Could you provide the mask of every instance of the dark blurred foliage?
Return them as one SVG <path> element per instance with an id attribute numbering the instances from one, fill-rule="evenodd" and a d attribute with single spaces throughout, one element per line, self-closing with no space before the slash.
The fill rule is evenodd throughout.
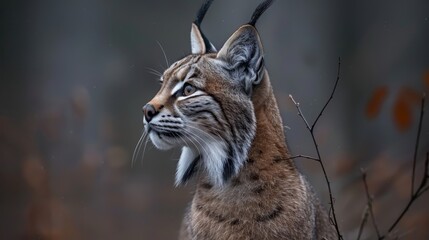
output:
<path id="1" fill-rule="evenodd" d="M 143 156 L 131 167 L 131 156 L 142 131 L 141 107 L 155 94 L 159 86 L 152 72 L 166 69 L 164 57 L 157 41 L 163 46 L 170 62 L 190 53 L 189 38 L 190 24 L 201 1 L 176 1 L 168 0 L 146 1 L 129 0 L 121 1 L 77 0 L 73 1 L 15 1 L 0 2 L 0 214 L 0 239 L 175 239 L 186 204 L 191 198 L 192 186 L 173 188 L 174 170 L 179 151 L 160 152 L 149 143 Z M 410 175 L 418 121 L 420 96 L 429 90 L 429 6 L 428 0 L 300 1 L 278 1 L 261 19 L 258 26 L 265 49 L 266 61 L 284 121 L 288 142 L 293 154 L 315 155 L 309 135 L 287 96 L 293 94 L 309 120 L 314 119 L 329 95 L 336 77 L 337 57 L 342 57 L 342 79 L 333 100 L 318 125 L 315 133 L 333 185 L 339 222 L 346 239 L 355 239 L 366 200 L 359 168 L 367 168 L 370 192 L 374 195 L 373 207 L 381 232 L 385 232 L 400 212 L 410 195 Z M 259 0 L 216 0 L 202 25 L 205 33 L 218 48 L 238 26 L 248 21 Z M 397 234 L 405 239 L 429 239 L 429 196 L 420 198 L 400 223 Z M 307 176 L 327 206 L 327 190 L 318 165 L 308 160 L 297 160 L 298 165 Z M 418 156 L 417 179 L 421 177 L 424 155 L 429 149 L 429 120 L 425 116 Z M 375 234 L 369 223 L 363 237 L 374 238 Z"/>

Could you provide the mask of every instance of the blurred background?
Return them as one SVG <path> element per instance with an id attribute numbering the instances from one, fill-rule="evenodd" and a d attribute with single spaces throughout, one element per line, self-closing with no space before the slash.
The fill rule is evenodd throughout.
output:
<path id="1" fill-rule="evenodd" d="M 185 207 L 192 197 L 192 186 L 173 188 L 174 174 L 179 151 L 160 152 L 149 143 L 134 165 L 131 161 L 133 150 L 142 133 L 142 106 L 152 98 L 159 88 L 158 77 L 152 74 L 153 70 L 161 72 L 167 67 L 159 43 L 164 49 L 170 63 L 190 53 L 189 35 L 191 24 L 202 1 L 142 0 L 107 1 L 93 0 L 56 1 L 16 1 L 0 2 L 0 239 L 176 239 Z M 259 20 L 258 27 L 265 49 L 266 63 L 282 114 L 291 154 L 316 155 L 311 138 L 287 95 L 292 94 L 309 121 L 313 122 L 329 96 L 336 78 L 338 57 L 341 57 L 341 80 L 333 100 L 320 120 L 315 132 L 333 188 L 339 225 L 346 239 L 355 239 L 366 203 L 365 192 L 361 178 L 361 168 L 366 169 L 370 191 L 374 196 L 374 211 L 380 232 L 384 235 L 410 198 L 411 174 L 422 94 L 429 91 L 429 2 L 425 0 L 386 0 L 340 1 L 291 0 L 278 2 Z M 239 26 L 248 21 L 259 0 L 216 0 L 202 25 L 203 30 L 218 49 Z M 418 199 L 401 221 L 394 234 L 404 239 L 429 239 L 429 193 Z M 326 185 L 318 163 L 297 159 L 298 166 L 307 176 L 328 209 L 328 199 Z M 416 185 L 420 183 L 429 146 L 429 115 L 424 118 L 417 158 Z M 376 239 L 376 234 L 369 220 L 362 239 Z"/>

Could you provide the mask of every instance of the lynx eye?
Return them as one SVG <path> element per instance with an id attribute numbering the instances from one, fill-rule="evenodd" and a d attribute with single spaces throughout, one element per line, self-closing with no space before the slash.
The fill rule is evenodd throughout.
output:
<path id="1" fill-rule="evenodd" d="M 194 86 L 187 84 L 186 84 L 183 89 L 183 96 L 188 96 L 192 94 L 196 91 L 196 88 Z"/>

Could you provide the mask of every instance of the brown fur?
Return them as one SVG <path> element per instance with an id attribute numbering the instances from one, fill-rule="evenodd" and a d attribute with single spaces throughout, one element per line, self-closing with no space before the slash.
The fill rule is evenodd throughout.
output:
<path id="1" fill-rule="evenodd" d="M 199 176 L 195 195 L 190 208 L 186 214 L 180 235 L 180 240 L 191 239 L 292 239 L 334 239 L 334 228 L 330 225 L 326 212 L 321 207 L 307 183 L 300 174 L 291 160 L 287 160 L 290 155 L 285 142 L 282 123 L 277 105 L 267 73 L 259 86 L 255 89 L 252 101 L 254 105 L 257 122 L 256 135 L 251 147 L 247 163 L 243 167 L 238 175 L 225 187 L 221 189 L 211 186 L 205 176 Z"/>
<path id="2" fill-rule="evenodd" d="M 164 82 L 159 92 L 149 104 L 150 108 L 145 114 L 147 128 L 151 129 L 150 137 L 157 147 L 167 149 L 174 145 L 187 145 L 188 150 L 183 150 L 176 177 L 176 183 L 181 184 L 196 175 L 197 186 L 193 200 L 185 216 L 179 238 L 180 240 L 289 239 L 335 239 L 335 231 L 322 207 L 304 178 L 297 170 L 293 161 L 288 159 L 290 154 L 285 142 L 284 129 L 268 75 L 263 65 L 262 45 L 257 32 L 253 25 L 244 25 L 233 34 L 218 53 L 200 53 L 188 56 L 174 64 L 163 74 Z M 203 140 L 201 144 L 216 144 L 220 141 L 229 143 L 229 153 L 225 156 L 220 147 L 213 146 L 216 151 L 204 155 L 207 151 L 192 152 L 189 142 L 179 142 L 185 138 L 167 136 L 186 133 L 186 126 L 197 123 L 200 136 L 210 135 L 207 141 L 194 134 L 194 140 Z M 184 88 L 185 83 L 200 90 L 200 95 L 185 96 L 181 90 L 171 90 Z M 201 51 L 205 49 L 203 40 L 193 40 L 193 50 Z M 190 110 L 192 107 L 202 109 L 199 118 L 192 118 L 199 112 Z M 194 36 L 199 36 L 197 27 L 193 27 Z"/>

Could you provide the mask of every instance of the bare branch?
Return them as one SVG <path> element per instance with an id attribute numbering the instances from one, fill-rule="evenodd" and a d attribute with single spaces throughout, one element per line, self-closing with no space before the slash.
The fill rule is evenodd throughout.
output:
<path id="1" fill-rule="evenodd" d="M 405 214 L 408 210 L 415 200 L 414 196 L 413 198 L 410 199 L 406 206 L 403 210 L 399 216 L 391 226 L 388 231 L 387 234 L 380 237 L 379 238 L 380 240 L 383 239 L 391 233 L 396 226 L 400 221 Z"/>
<path id="2" fill-rule="evenodd" d="M 424 181 L 425 185 L 427 180 L 429 177 L 429 152 L 426 153 L 425 168 L 424 166 L 425 175 L 423 175 L 423 176 L 425 183 Z"/>
<path id="3" fill-rule="evenodd" d="M 424 94 L 421 100 L 421 108 L 419 122 L 417 135 L 417 139 L 416 139 L 414 155 L 413 160 L 412 176 L 411 189 L 411 194 L 410 196 L 412 197 L 414 193 L 415 172 L 417 157 L 418 153 L 418 149 L 421 132 L 423 115 L 424 115 L 425 96 L 425 94 Z"/>
<path id="4" fill-rule="evenodd" d="M 324 166 L 323 161 L 321 157 L 317 141 L 316 140 L 313 131 L 317 123 L 321 116 L 333 97 L 340 77 L 340 57 L 339 59 L 338 68 L 336 81 L 332 92 L 329 98 L 315 120 L 311 127 L 303 114 L 300 107 L 298 101 L 297 103 L 291 94 L 289 97 L 294 104 L 297 109 L 299 115 L 305 123 L 306 127 L 310 133 L 317 154 L 317 158 L 324 175 L 327 186 L 329 192 L 330 206 L 331 207 L 329 217 L 330 215 L 330 220 L 333 224 L 337 233 L 338 239 L 343 239 L 342 235 L 341 235 L 336 217 L 334 205 L 334 199 L 333 197 L 329 179 Z"/>
<path id="5" fill-rule="evenodd" d="M 312 160 L 319 162 L 321 160 L 319 159 L 314 157 L 303 155 L 295 155 L 297 156 L 293 156 L 286 159 L 284 160 L 290 160 L 298 158 L 302 158 Z"/>
<path id="6" fill-rule="evenodd" d="M 366 171 L 363 169 L 361 169 L 362 173 L 362 179 L 364 183 L 366 194 L 367 200 L 367 204 L 374 228 L 376 232 L 378 238 L 380 238 L 380 234 L 375 218 L 372 205 L 372 201 L 373 199 L 369 192 L 368 183 L 367 185 L 366 176 Z"/>
<path id="7" fill-rule="evenodd" d="M 387 233 L 379 238 L 379 240 L 381 240 L 385 238 L 392 232 L 403 217 L 408 211 L 409 209 L 416 200 L 425 192 L 429 189 L 429 185 L 428 187 L 427 184 L 429 176 L 429 153 L 427 153 L 424 165 L 424 173 L 422 177 L 422 179 L 419 186 L 415 192 L 413 190 L 411 196 L 407 204 L 400 214 L 399 216 L 389 228 Z M 418 130 L 418 135 L 420 135 L 421 129 L 421 124 L 424 112 L 425 93 L 422 98 L 422 102 L 420 114 L 420 118 Z M 413 162 L 413 172 L 412 176 L 413 180 L 412 182 L 414 182 L 415 176 L 415 162 L 416 156 Z M 416 144 L 417 145 L 419 144 L 419 137 L 417 137 Z M 414 148 L 418 150 L 418 145 Z M 413 183 L 412 186 L 414 185 Z"/>
<path id="8" fill-rule="evenodd" d="M 357 239 L 355 240 L 360 240 L 363 230 L 368 218 L 369 212 L 369 210 L 368 203 L 365 208 L 363 213 L 362 218 L 359 229 Z"/>
<path id="9" fill-rule="evenodd" d="M 338 64 L 337 75 L 335 83 L 333 89 L 329 98 L 322 109 L 314 122 L 311 127 L 311 129 L 312 133 L 318 121 L 322 115 L 328 105 L 332 99 L 337 87 L 338 83 L 340 79 L 340 72 L 341 62 L 341 58 L 338 58 Z"/>
<path id="10" fill-rule="evenodd" d="M 429 186 L 426 187 L 419 192 L 419 194 L 417 194 L 417 197 L 419 197 L 424 193 L 429 190 Z"/>
<path id="11" fill-rule="evenodd" d="M 429 186 L 426 186 L 429 178 L 429 152 L 426 153 L 425 168 L 425 174 L 423 176 L 421 184 L 421 189 L 418 190 L 416 194 L 416 197 L 418 197 L 428 190 L 429 190 Z"/>
<path id="12" fill-rule="evenodd" d="M 293 102 L 296 107 L 298 111 L 298 115 L 301 117 L 305 124 L 307 129 L 312 133 L 312 131 L 308 123 L 308 122 L 302 112 L 299 106 L 299 103 L 295 101 L 292 95 L 290 94 L 289 93 L 289 97 L 292 102 Z"/>

